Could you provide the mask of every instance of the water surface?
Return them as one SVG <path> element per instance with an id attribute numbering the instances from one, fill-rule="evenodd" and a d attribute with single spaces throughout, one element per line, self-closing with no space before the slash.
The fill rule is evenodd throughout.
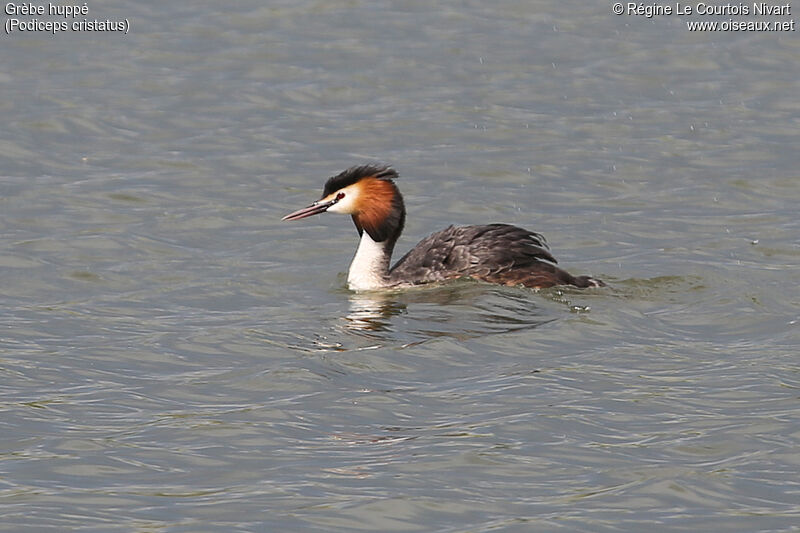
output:
<path id="1" fill-rule="evenodd" d="M 615 17 L 608 3 L 506 2 L 356 2 L 90 3 L 91 17 L 131 19 L 130 34 L 4 34 L 0 79 L 4 127 L 0 133 L 0 372 L 0 531 L 642 531 L 790 531 L 800 519 L 798 387 L 799 183 L 798 42 L 795 33 L 688 33 L 684 17 Z M 284 224 L 279 218 L 317 198 L 326 177 L 369 160 L 395 164 L 410 213 L 398 255 L 430 232 L 452 223 L 510 222 L 543 232 L 565 269 L 604 278 L 610 287 L 597 290 L 503 288 L 466 282 L 384 295 L 355 295 L 345 288 L 345 272 L 358 238 L 349 218 L 330 215 Z"/>

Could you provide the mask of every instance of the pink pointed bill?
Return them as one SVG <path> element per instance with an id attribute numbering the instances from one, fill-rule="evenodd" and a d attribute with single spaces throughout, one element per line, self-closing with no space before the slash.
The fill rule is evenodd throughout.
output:
<path id="1" fill-rule="evenodd" d="M 314 215 L 323 213 L 336 202 L 335 200 L 322 203 L 316 202 L 304 208 L 300 209 L 285 216 L 280 220 L 284 221 L 299 220 Z"/>

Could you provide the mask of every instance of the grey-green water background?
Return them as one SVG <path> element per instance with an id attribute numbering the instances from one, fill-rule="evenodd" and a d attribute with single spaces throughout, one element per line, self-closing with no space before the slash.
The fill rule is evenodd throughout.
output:
<path id="1" fill-rule="evenodd" d="M 0 531 L 586 531 L 791 531 L 800 525 L 800 378 L 798 371 L 800 280 L 800 47 L 797 32 L 687 32 L 685 16 L 615 16 L 610 2 L 448 1 L 90 2 L 88 19 L 130 19 L 130 33 L 14 33 L 0 37 Z M 606 279 L 608 289 L 531 291 L 466 283 L 381 297 L 351 294 L 343 280 L 358 237 L 348 217 L 329 216 L 282 224 L 281 216 L 316 199 L 326 178 L 351 165 L 376 160 L 396 165 L 410 214 L 398 255 L 429 233 L 452 223 L 510 222 L 543 232 L 566 269 Z M 793 16 L 734 18 L 789 21 Z"/>

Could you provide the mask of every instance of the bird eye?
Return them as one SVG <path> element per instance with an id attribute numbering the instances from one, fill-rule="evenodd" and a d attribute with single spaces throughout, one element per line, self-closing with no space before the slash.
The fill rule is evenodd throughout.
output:
<path id="1" fill-rule="evenodd" d="M 336 197 L 336 199 L 337 201 L 343 199 L 345 197 L 345 193 L 343 192 L 339 192 Z"/>

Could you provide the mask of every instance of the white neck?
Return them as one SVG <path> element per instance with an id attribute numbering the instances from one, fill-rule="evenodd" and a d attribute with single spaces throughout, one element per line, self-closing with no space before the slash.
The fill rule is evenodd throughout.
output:
<path id="1" fill-rule="evenodd" d="M 348 282 L 350 290 L 370 290 L 379 289 L 387 286 L 388 271 L 391 252 L 386 247 L 389 241 L 377 242 L 373 241 L 367 231 L 363 231 L 359 245 L 348 272 Z"/>

